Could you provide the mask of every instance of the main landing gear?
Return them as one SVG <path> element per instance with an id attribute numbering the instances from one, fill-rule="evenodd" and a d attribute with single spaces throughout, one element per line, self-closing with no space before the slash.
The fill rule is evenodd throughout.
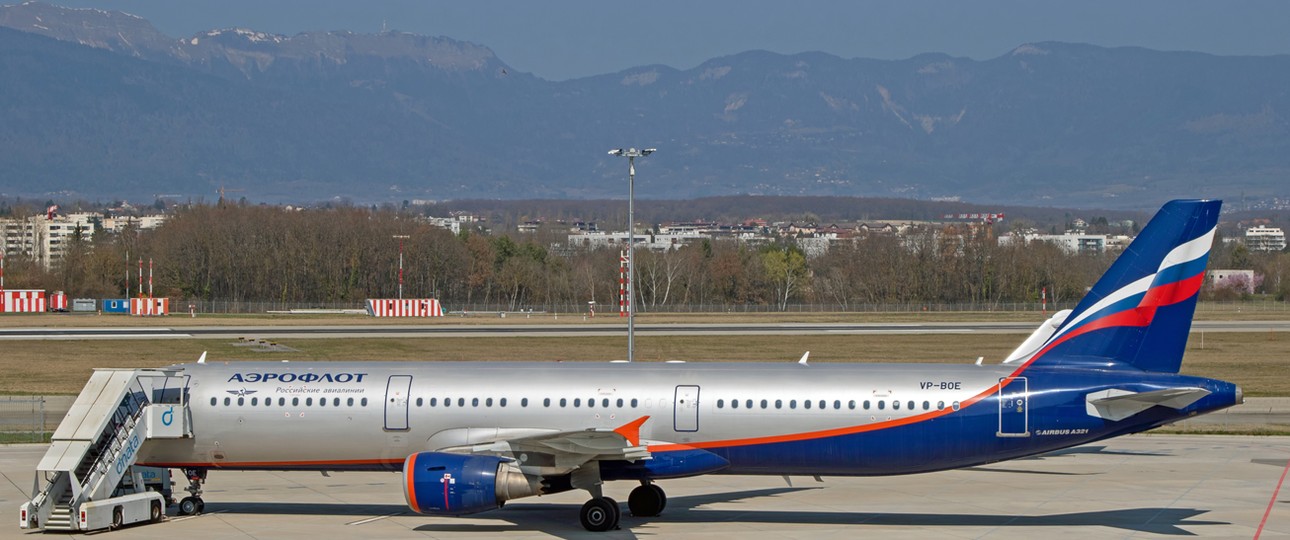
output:
<path id="1" fill-rule="evenodd" d="M 594 532 L 601 532 L 618 529 L 621 513 L 618 503 L 612 498 L 600 496 L 599 489 L 592 491 L 593 497 L 584 504 L 580 511 L 580 521 L 586 530 Z M 642 481 L 641 485 L 632 490 L 628 499 L 628 507 L 634 517 L 651 517 L 659 515 L 666 506 L 666 495 L 660 487 L 648 481 Z"/>
<path id="2" fill-rule="evenodd" d="M 182 516 L 193 515 L 201 513 L 204 509 L 204 502 L 201 497 L 202 491 L 201 483 L 204 483 L 207 475 L 207 470 L 203 469 L 184 469 L 183 471 L 189 482 L 189 486 L 185 490 L 189 492 L 190 496 L 184 498 L 179 501 L 178 508 L 178 514 Z"/>
<path id="3" fill-rule="evenodd" d="M 641 485 L 632 490 L 628 498 L 628 507 L 632 515 L 638 517 L 653 517 L 659 515 L 665 509 L 667 500 L 664 491 L 655 484 L 643 481 Z"/>

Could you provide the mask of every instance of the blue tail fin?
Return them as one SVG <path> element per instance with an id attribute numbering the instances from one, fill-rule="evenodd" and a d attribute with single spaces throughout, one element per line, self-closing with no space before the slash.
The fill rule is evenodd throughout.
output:
<path id="1" fill-rule="evenodd" d="M 1221 201 L 1179 200 L 1167 203 L 1156 215 L 1069 315 L 1028 361 L 1042 363 L 1058 363 L 1071 358 L 1097 358 L 1147 371 L 1178 373 L 1218 219 Z"/>

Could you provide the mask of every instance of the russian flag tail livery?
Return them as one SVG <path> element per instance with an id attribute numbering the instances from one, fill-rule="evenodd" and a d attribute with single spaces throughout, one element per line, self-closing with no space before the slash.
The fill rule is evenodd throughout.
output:
<path id="1" fill-rule="evenodd" d="M 1167 203 L 1155 216 L 1076 307 L 1025 361 L 1049 364 L 1097 362 L 1155 372 L 1177 373 L 1180 367 L 1219 214 L 1221 200 L 1178 200 Z"/>

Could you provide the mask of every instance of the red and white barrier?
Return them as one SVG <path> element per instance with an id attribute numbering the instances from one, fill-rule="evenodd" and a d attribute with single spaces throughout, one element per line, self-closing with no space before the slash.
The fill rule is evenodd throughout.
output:
<path id="1" fill-rule="evenodd" d="M 51 311 L 62 311 L 64 312 L 68 310 L 68 299 L 66 294 L 62 291 L 58 291 L 48 295 L 48 309 Z"/>
<path id="2" fill-rule="evenodd" d="M 367 304 L 367 311 L 370 316 L 379 317 L 443 317 L 444 313 L 440 302 L 436 299 L 368 299 Z"/>
<path id="3" fill-rule="evenodd" d="M 9 313 L 41 313 L 46 311 L 46 294 L 44 290 L 3 290 L 3 311 Z"/>
<path id="4" fill-rule="evenodd" d="M 130 301 L 130 314 L 137 316 L 164 316 L 169 314 L 169 298 L 132 298 Z"/>

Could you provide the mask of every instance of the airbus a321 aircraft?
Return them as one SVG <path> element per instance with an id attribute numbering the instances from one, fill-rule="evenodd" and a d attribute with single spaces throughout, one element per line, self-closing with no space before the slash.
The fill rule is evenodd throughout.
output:
<path id="1" fill-rule="evenodd" d="M 1186 200 L 1167 203 L 1074 310 L 1057 313 L 1002 362 L 983 365 L 899 364 L 722 363 L 374 362 L 184 364 L 177 367 L 188 376 L 193 438 L 147 441 L 139 450 L 139 464 L 185 470 L 192 496 L 181 501 L 180 513 L 201 512 L 201 488 L 211 470 L 402 471 L 402 491 L 411 510 L 433 516 L 457 516 L 497 509 L 509 500 L 578 489 L 591 493 L 579 517 L 587 530 L 607 531 L 619 525 L 620 505 L 606 495 L 608 481 L 634 482 L 626 504 L 634 516 L 657 516 L 667 505 L 659 481 L 705 474 L 856 476 L 909 474 L 960 468 L 1028 456 L 1149 429 L 1243 402 L 1237 384 L 1178 374 L 1220 209 L 1220 201 Z"/>

